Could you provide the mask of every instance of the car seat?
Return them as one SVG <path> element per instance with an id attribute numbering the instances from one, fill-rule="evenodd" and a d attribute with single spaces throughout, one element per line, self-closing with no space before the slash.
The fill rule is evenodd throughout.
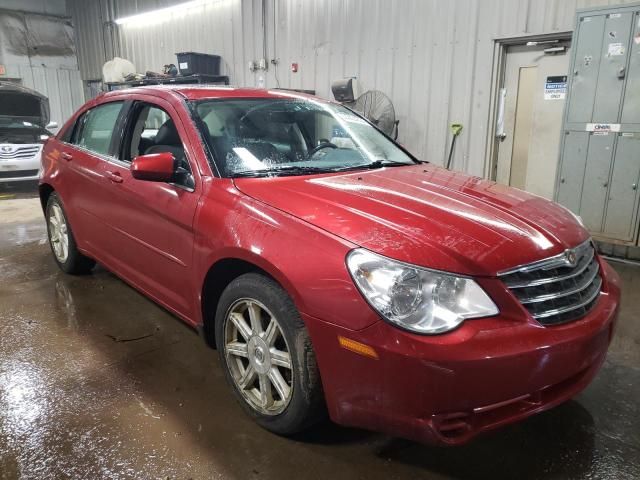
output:
<path id="1" fill-rule="evenodd" d="M 168 152 L 172 153 L 177 160 L 186 168 L 185 163 L 185 152 L 181 141 L 173 120 L 169 119 L 162 124 L 157 133 L 153 141 L 153 145 L 147 148 L 144 153 L 149 154 Z"/>

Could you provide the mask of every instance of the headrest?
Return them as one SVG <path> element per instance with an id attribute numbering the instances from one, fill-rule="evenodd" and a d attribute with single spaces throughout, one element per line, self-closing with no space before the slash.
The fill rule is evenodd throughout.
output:
<path id="1" fill-rule="evenodd" d="M 173 121 L 170 119 L 165 122 L 162 125 L 159 129 L 153 142 L 157 145 L 166 145 L 181 146 L 182 144 L 178 133 Z"/>

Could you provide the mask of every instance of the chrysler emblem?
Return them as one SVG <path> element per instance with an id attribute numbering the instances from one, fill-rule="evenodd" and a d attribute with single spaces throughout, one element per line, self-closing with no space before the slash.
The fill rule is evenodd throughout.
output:
<path id="1" fill-rule="evenodd" d="M 2 145 L 4 146 L 0 146 L 0 152 L 5 153 L 11 153 L 14 151 L 14 147 L 9 145 Z"/>
<path id="2" fill-rule="evenodd" d="M 575 267 L 577 263 L 577 255 L 575 251 L 573 250 L 567 250 L 565 253 L 565 260 L 568 265 L 572 267 Z"/>

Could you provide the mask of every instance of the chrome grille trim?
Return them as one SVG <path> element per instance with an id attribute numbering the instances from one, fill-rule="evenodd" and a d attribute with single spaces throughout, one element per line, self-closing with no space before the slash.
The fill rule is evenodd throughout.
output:
<path id="1" fill-rule="evenodd" d="M 557 255 L 537 261 L 499 272 L 498 276 L 504 276 L 519 272 L 525 272 L 539 269 L 556 267 L 566 265 L 565 258 L 565 251 Z M 592 242 L 590 238 L 572 249 L 578 254 L 582 254 L 589 251 L 589 247 L 592 246 Z"/>
<path id="2" fill-rule="evenodd" d="M 590 240 L 558 255 L 499 273 L 499 276 L 532 317 L 544 325 L 553 325 L 568 322 L 584 316 L 597 302 L 602 286 L 602 279 L 600 273 L 600 266 L 595 254 L 595 249 Z"/>
<path id="3" fill-rule="evenodd" d="M 40 146 L 36 145 L 28 145 L 30 146 L 16 147 L 14 151 L 10 152 L 4 152 L 0 151 L 0 159 L 4 160 L 19 159 L 25 159 L 32 158 L 36 156 L 40 150 Z"/>
<path id="4" fill-rule="evenodd" d="M 532 316 L 537 319 L 546 318 L 550 316 L 557 315 L 569 312 L 583 307 L 587 305 L 593 301 L 601 292 L 602 281 L 601 277 L 597 277 L 593 285 L 596 287 L 590 295 L 584 300 L 578 304 L 559 309 L 551 310 L 541 314 L 536 314 Z"/>
<path id="5" fill-rule="evenodd" d="M 582 257 L 576 267 L 576 270 L 561 276 L 545 278 L 522 282 L 512 282 L 506 281 L 508 287 L 512 289 L 517 288 L 523 288 L 537 286 L 573 278 L 583 273 L 593 260 L 594 254 L 593 246 L 586 257 Z M 524 273 L 535 270 L 537 269 L 528 269 L 526 270 L 519 269 L 515 270 L 512 270 L 506 273 L 500 273 L 499 276 L 506 276 L 515 273 Z M 555 259 L 561 256 L 564 258 L 565 254 L 564 253 L 552 258 Z M 546 266 L 546 269 L 550 269 L 554 267 Z M 557 263 L 554 264 L 557 266 L 564 266 Z M 579 246 L 576 250 L 578 251 Z"/>
<path id="6" fill-rule="evenodd" d="M 585 289 L 592 283 L 599 272 L 599 267 L 597 263 L 590 263 L 587 269 L 588 275 L 577 284 L 571 288 L 559 291 L 556 293 L 544 295 L 532 296 L 525 296 L 521 297 L 517 295 L 520 302 L 524 304 L 541 302 L 563 297 L 577 293 Z"/>

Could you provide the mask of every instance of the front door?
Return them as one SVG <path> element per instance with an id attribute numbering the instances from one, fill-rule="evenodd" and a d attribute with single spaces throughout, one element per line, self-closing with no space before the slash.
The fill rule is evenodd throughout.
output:
<path id="1" fill-rule="evenodd" d="M 182 122 L 189 119 L 181 119 L 169 103 L 151 97 L 149 102 L 138 101 L 132 105 L 124 131 L 123 142 L 117 160 L 105 163 L 105 182 L 109 183 L 112 194 L 107 212 L 108 222 L 115 232 L 116 243 L 113 247 L 111 261 L 123 276 L 160 302 L 184 317 L 194 318 L 193 294 L 195 286 L 190 283 L 194 240 L 193 222 L 200 191 L 193 175 L 195 165 L 189 163 L 185 147 L 186 137 Z M 132 178 L 129 165 L 134 156 L 169 151 L 182 161 L 182 177 L 174 183 L 143 181 Z"/>
<path id="2" fill-rule="evenodd" d="M 498 115 L 503 121 L 503 125 L 499 126 L 498 155 L 494 173 L 496 181 L 537 194 L 549 199 L 553 198 L 556 173 L 559 155 L 559 149 L 569 61 L 568 42 L 553 41 L 532 45 L 515 45 L 507 48 L 504 76 L 501 93 L 504 99 L 500 104 L 503 110 Z"/>

